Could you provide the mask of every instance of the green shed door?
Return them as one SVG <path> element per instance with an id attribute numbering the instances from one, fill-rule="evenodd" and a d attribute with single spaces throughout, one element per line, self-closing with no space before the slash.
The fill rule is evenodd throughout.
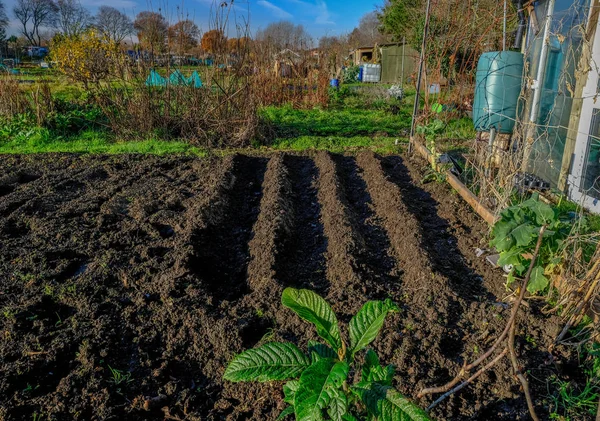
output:
<path id="1" fill-rule="evenodd" d="M 401 74 L 402 56 L 398 52 L 398 48 L 385 48 L 382 52 L 382 74 L 381 81 L 385 83 L 395 83 L 399 82 L 401 78 Z"/>

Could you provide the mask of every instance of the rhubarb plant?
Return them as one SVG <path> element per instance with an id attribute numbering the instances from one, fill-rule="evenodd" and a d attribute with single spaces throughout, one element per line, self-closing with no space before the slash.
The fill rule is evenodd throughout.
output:
<path id="1" fill-rule="evenodd" d="M 411 402 L 391 386 L 395 371 L 392 365 L 382 366 L 376 353 L 371 349 L 366 350 L 363 358 L 356 358 L 378 335 L 388 314 L 400 310 L 391 300 L 367 302 L 349 322 L 349 343 L 342 336 L 336 316 L 330 306 L 323 298 L 311 291 L 286 288 L 282 296 L 282 304 L 292 310 L 301 318 L 313 324 L 324 343 L 308 341 L 308 354 L 292 343 L 271 342 L 243 352 L 234 358 L 227 367 L 224 378 L 233 382 L 252 381 L 265 382 L 286 380 L 283 388 L 285 400 L 289 405 L 281 414 L 279 420 L 294 414 L 297 421 L 356 421 L 366 419 L 372 421 L 414 421 L 429 420 L 427 413 Z M 354 385 L 349 382 L 358 372 L 360 378 Z"/>

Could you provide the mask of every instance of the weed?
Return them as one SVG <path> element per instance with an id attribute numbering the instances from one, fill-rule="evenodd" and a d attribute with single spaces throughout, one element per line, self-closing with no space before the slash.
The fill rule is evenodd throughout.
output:
<path id="1" fill-rule="evenodd" d="M 129 383 L 130 382 L 134 380 L 132 379 L 131 378 L 131 373 L 129 372 L 124 372 L 120 370 L 112 368 L 109 364 L 108 367 L 111 373 L 112 377 L 111 382 L 116 385 L 125 384 Z"/>
<path id="2" fill-rule="evenodd" d="M 24 274 L 20 272 L 15 272 L 14 275 L 18 280 L 22 282 L 27 284 L 28 283 L 35 281 L 35 275 L 29 273 L 25 274 Z"/>
<path id="3" fill-rule="evenodd" d="M 295 312 L 303 319 L 315 325 L 317 332 L 326 344 L 309 341 L 308 356 L 294 344 L 273 342 L 245 351 L 233 359 L 225 371 L 224 378 L 232 382 L 249 381 L 264 382 L 282 380 L 289 380 L 283 387 L 286 402 L 290 405 L 281 413 L 279 420 L 294 413 L 298 420 L 314 421 L 322 420 L 325 411 L 332 420 L 354 420 L 363 419 L 365 415 L 370 419 L 377 419 L 381 421 L 405 419 L 415 421 L 429 419 L 426 413 L 401 395 L 391 385 L 395 370 L 391 364 L 384 368 L 373 350 L 369 348 L 364 357 L 364 363 L 361 367 L 355 359 L 356 354 L 367 347 L 378 335 L 388 313 L 400 311 L 390 300 L 367 302 L 349 323 L 350 342 L 348 347 L 341 334 L 336 316 L 327 302 L 311 291 L 286 288 L 283 293 L 282 304 Z M 361 381 L 352 385 L 347 384 L 350 371 L 361 373 Z"/>
<path id="4" fill-rule="evenodd" d="M 446 174 L 442 172 L 436 170 L 432 168 L 428 168 L 421 180 L 421 183 L 424 184 L 434 181 L 438 183 L 442 183 L 445 182 L 446 178 Z"/>
<path id="5" fill-rule="evenodd" d="M 54 294 L 54 288 L 52 285 L 46 284 L 45 283 L 43 290 L 44 295 L 53 296 Z"/>
<path id="6" fill-rule="evenodd" d="M 537 347 L 537 343 L 534 337 L 528 334 L 525 337 L 526 342 L 533 346 L 533 347 Z"/>
<path id="7" fill-rule="evenodd" d="M 3 309 L 3 315 L 6 319 L 11 320 L 15 319 L 15 314 L 13 310 L 7 307 Z"/>
<path id="8" fill-rule="evenodd" d="M 269 328 L 263 336 L 260 341 L 262 342 L 266 342 L 272 339 L 273 338 L 275 333 L 273 328 Z"/>
<path id="9" fill-rule="evenodd" d="M 556 388 L 557 393 L 552 396 L 552 406 L 551 419 L 569 420 L 577 418 L 581 415 L 594 415 L 596 412 L 600 395 L 600 388 L 595 382 L 589 381 L 584 385 L 583 389 L 579 389 L 570 382 L 564 381 L 554 378 L 552 382 Z"/>

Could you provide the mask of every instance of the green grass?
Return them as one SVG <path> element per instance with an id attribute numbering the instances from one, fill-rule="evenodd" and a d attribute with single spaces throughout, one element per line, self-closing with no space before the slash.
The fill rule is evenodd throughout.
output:
<path id="1" fill-rule="evenodd" d="M 110 138 L 107 134 L 94 131 L 85 131 L 78 135 L 64 138 L 53 136 L 47 131 L 43 129 L 29 136 L 15 136 L 12 140 L 0 142 L 0 154 L 23 154 L 46 153 L 76 153 L 109 154 L 133 153 L 162 155 L 167 154 L 192 154 L 200 156 L 208 155 L 205 150 L 190 145 L 182 141 L 166 141 L 155 139 L 148 139 L 136 141 L 116 141 Z"/>
<path id="2" fill-rule="evenodd" d="M 289 150 L 298 151 L 314 149 L 315 150 L 327 150 L 335 153 L 355 149 L 362 149 L 366 148 L 371 149 L 377 152 L 388 154 L 393 153 L 398 153 L 402 147 L 406 145 L 409 140 L 405 138 L 356 136 L 352 137 L 327 136 L 302 136 L 294 138 L 278 138 L 272 143 L 272 148 L 278 150 Z"/>
<path id="3" fill-rule="evenodd" d="M 332 136 L 343 137 L 374 136 L 383 134 L 391 136 L 399 136 L 408 130 L 410 126 L 410 115 L 403 109 L 396 115 L 384 110 L 356 109 L 323 109 L 317 108 L 305 110 L 294 109 L 290 106 L 278 107 L 264 107 L 260 112 L 260 116 L 271 125 L 275 132 L 277 138 L 291 138 L 305 136 Z"/>

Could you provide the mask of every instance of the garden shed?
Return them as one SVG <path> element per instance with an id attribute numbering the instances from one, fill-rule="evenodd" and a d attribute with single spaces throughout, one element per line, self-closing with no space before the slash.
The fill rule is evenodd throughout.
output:
<path id="1" fill-rule="evenodd" d="M 415 73 L 417 65 L 419 61 L 419 53 L 415 50 L 405 43 L 393 43 L 380 46 L 381 56 L 381 83 L 404 83 L 409 77 Z"/>
<path id="2" fill-rule="evenodd" d="M 349 57 L 353 65 L 358 66 L 365 63 L 369 63 L 372 61 L 374 48 L 373 46 L 364 46 L 366 47 L 361 47 L 354 50 L 350 52 Z"/>
<path id="3" fill-rule="evenodd" d="M 363 65 L 367 63 L 376 63 L 381 65 L 381 77 L 379 82 L 384 83 L 402 83 L 415 73 L 419 60 L 419 53 L 415 50 L 405 43 L 389 43 L 367 47 L 362 47 L 354 50 L 350 53 L 349 58 L 354 65 Z"/>

